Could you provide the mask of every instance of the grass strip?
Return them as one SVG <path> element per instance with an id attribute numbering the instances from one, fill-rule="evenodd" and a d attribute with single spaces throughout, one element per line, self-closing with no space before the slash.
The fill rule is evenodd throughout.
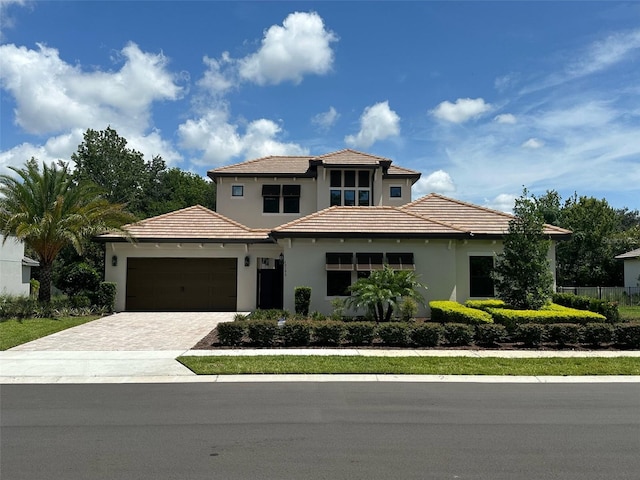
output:
<path id="1" fill-rule="evenodd" d="M 625 321 L 640 321 L 640 306 L 619 306 L 618 309 L 619 310 L 621 319 Z"/>
<path id="2" fill-rule="evenodd" d="M 64 317 L 55 319 L 45 318 L 16 319 L 4 320 L 0 322 L 0 350 L 6 350 L 13 347 L 66 329 L 92 321 L 100 317 L 96 315 L 90 316 Z"/>
<path id="3" fill-rule="evenodd" d="M 593 375 L 640 375 L 640 358 L 634 357 L 600 358 L 538 358 L 520 359 L 491 357 L 487 358 L 452 357 L 373 357 L 351 356 L 295 356 L 275 355 L 273 356 L 185 356 L 177 358 L 180 362 L 195 373 L 201 375 L 276 374 L 401 374 L 424 375 L 496 375 L 519 376 L 570 376 Z"/>

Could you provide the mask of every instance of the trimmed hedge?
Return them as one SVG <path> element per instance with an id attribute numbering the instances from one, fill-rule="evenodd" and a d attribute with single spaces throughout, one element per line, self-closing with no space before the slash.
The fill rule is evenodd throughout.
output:
<path id="1" fill-rule="evenodd" d="M 556 343 L 561 348 L 569 344 L 575 344 L 579 342 L 581 328 L 578 324 L 572 323 L 557 323 L 555 324 L 550 324 L 545 326 L 545 338 L 547 341 Z"/>
<path id="2" fill-rule="evenodd" d="M 587 310 L 604 315 L 609 323 L 614 323 L 620 321 L 620 316 L 617 303 L 585 296 L 576 295 L 569 293 L 557 293 L 552 296 L 552 301 L 556 304 L 582 310 Z"/>
<path id="3" fill-rule="evenodd" d="M 345 327 L 345 322 L 329 320 L 312 324 L 312 338 L 317 344 L 334 346 L 340 344 L 344 336 L 346 330 Z"/>
<path id="4" fill-rule="evenodd" d="M 351 322 L 345 324 L 345 335 L 344 337 L 347 342 L 352 345 L 371 345 L 376 337 L 376 324 L 372 322 Z"/>
<path id="5" fill-rule="evenodd" d="M 587 323 L 581 333 L 581 341 L 586 344 L 596 347 L 613 341 L 613 337 L 614 329 L 613 325 L 606 323 Z"/>
<path id="6" fill-rule="evenodd" d="M 475 331 L 474 327 L 472 325 L 461 323 L 446 323 L 444 326 L 444 339 L 447 344 L 455 346 L 464 346 L 469 345 L 473 342 Z"/>
<path id="7" fill-rule="evenodd" d="M 443 323 L 461 323 L 473 325 L 482 324 L 493 323 L 492 316 L 487 312 L 473 308 L 466 307 L 455 301 L 432 301 L 428 303 L 431 310 L 431 320 Z"/>
<path id="8" fill-rule="evenodd" d="M 413 327 L 410 332 L 410 340 L 416 345 L 420 347 L 434 347 L 440 344 L 444 336 L 444 328 L 441 324 L 435 323 L 421 323 L 423 324 L 418 324 Z"/>
<path id="9" fill-rule="evenodd" d="M 279 335 L 282 341 L 285 346 L 305 346 L 309 344 L 311 339 L 312 327 L 311 323 L 306 321 L 301 321 L 291 320 L 293 321 L 288 321 L 280 328 Z"/>
<path id="10" fill-rule="evenodd" d="M 632 323 L 615 324 L 614 333 L 615 343 L 625 348 L 640 348 L 640 323 Z"/>
<path id="11" fill-rule="evenodd" d="M 237 346 L 242 344 L 242 341 L 245 334 L 245 325 L 238 322 L 224 322 L 218 324 L 216 328 L 219 343 L 225 346 Z"/>
<path id="12" fill-rule="evenodd" d="M 277 322 L 270 320 L 257 320 L 246 322 L 247 334 L 250 343 L 256 346 L 262 347 L 273 346 L 276 342 L 278 335 L 278 329 Z"/>
<path id="13" fill-rule="evenodd" d="M 492 315 L 495 322 L 506 326 L 508 330 L 512 331 L 519 325 L 529 323 L 547 324 L 564 323 L 574 323 L 581 324 L 605 322 L 607 318 L 602 315 L 593 312 L 574 309 L 553 304 L 540 310 L 515 310 L 503 308 L 490 308 L 488 312 Z"/>
<path id="14" fill-rule="evenodd" d="M 385 346 L 406 346 L 409 344 L 410 330 L 408 323 L 398 322 L 391 322 L 389 323 L 383 323 L 378 325 L 377 331 L 377 335 Z"/>
<path id="15" fill-rule="evenodd" d="M 480 345 L 485 345 L 490 346 L 505 340 L 509 336 L 505 326 L 500 324 L 483 324 L 476 326 L 475 335 L 475 341 Z"/>
<path id="16" fill-rule="evenodd" d="M 486 299 L 484 300 L 468 300 L 463 304 L 467 307 L 486 311 L 487 309 L 492 308 L 506 308 L 507 306 L 503 300 L 495 299 Z"/>
<path id="17" fill-rule="evenodd" d="M 545 326 L 537 323 L 525 323 L 517 326 L 513 336 L 515 340 L 522 343 L 528 347 L 535 347 L 540 345 L 544 341 Z"/>

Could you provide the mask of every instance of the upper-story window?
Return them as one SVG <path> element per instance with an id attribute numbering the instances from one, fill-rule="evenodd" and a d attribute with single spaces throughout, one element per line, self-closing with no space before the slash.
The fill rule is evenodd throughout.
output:
<path id="1" fill-rule="evenodd" d="M 232 188 L 231 193 L 232 191 L 232 197 L 243 197 L 244 195 L 244 189 L 243 185 L 234 185 L 230 188 Z"/>
<path id="2" fill-rule="evenodd" d="M 400 186 L 391 186 L 390 189 L 390 197 L 393 198 L 401 198 L 402 196 L 402 187 Z"/>
<path id="3" fill-rule="evenodd" d="M 262 189 L 263 203 L 263 213 L 300 213 L 300 195 L 301 189 L 300 185 L 263 185 Z"/>
<path id="4" fill-rule="evenodd" d="M 369 170 L 331 170 L 330 175 L 330 205 L 359 206 L 369 206 L 371 203 L 371 178 L 372 172 Z"/>

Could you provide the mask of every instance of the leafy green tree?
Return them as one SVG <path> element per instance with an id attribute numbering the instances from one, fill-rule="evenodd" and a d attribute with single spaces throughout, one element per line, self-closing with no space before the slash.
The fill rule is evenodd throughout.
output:
<path id="1" fill-rule="evenodd" d="M 143 210 L 146 216 L 155 216 L 198 204 L 215 211 L 216 190 L 214 183 L 203 178 L 196 174 L 175 168 L 171 168 L 158 174 L 158 186 L 143 199 Z"/>
<path id="2" fill-rule="evenodd" d="M 23 168 L 10 167 L 17 175 L 18 179 L 8 175 L 0 175 L 0 229 L 4 242 L 10 236 L 14 236 L 25 243 L 36 255 L 40 263 L 40 278 L 39 301 L 49 303 L 51 296 L 52 267 L 57 256 L 66 245 L 71 245 L 81 252 L 84 239 L 93 235 L 122 225 L 134 218 L 125 211 L 122 204 L 112 204 L 103 198 L 94 185 L 86 183 L 79 186 L 75 185 L 67 164 L 61 162 L 49 166 L 43 163 L 41 171 L 36 160 L 32 158 Z"/>
<path id="3" fill-rule="evenodd" d="M 513 307 L 525 309 L 537 309 L 541 307 L 551 298 L 553 286 L 553 278 L 547 257 L 551 243 L 549 239 L 544 237 L 544 217 L 542 213 L 537 207 L 535 199 L 529 197 L 526 188 L 522 196 L 516 200 L 514 210 L 515 217 L 509 222 L 509 229 L 504 238 L 503 252 L 497 256 L 497 260 L 492 274 L 497 295 L 501 299 Z"/>
<path id="4" fill-rule="evenodd" d="M 615 255 L 623 252 L 617 252 L 612 241 L 612 237 L 620 232 L 620 221 L 622 217 L 609 205 L 605 199 L 599 200 L 592 197 L 579 196 L 575 195 L 566 200 L 562 210 L 561 226 L 573 231 L 572 238 L 566 242 L 560 242 L 557 247 L 557 266 L 558 284 L 566 286 L 605 286 L 621 284 L 622 280 L 622 266 L 614 259 Z"/>
<path id="5" fill-rule="evenodd" d="M 558 192 L 554 190 L 548 190 L 543 196 L 537 197 L 532 196 L 538 210 L 542 215 L 544 219 L 544 223 L 559 226 L 562 220 L 561 198 Z"/>
<path id="6" fill-rule="evenodd" d="M 424 299 L 419 290 L 427 288 L 418 281 L 415 272 L 407 270 L 396 271 L 385 265 L 382 270 L 372 271 L 369 277 L 358 279 L 350 288 L 350 296 L 346 300 L 346 306 L 356 309 L 365 309 L 377 322 L 390 321 L 393 313 L 403 298 L 410 298 L 416 300 L 419 304 L 424 304 Z"/>
<path id="7" fill-rule="evenodd" d="M 101 188 L 104 193 L 104 198 L 110 202 L 126 204 L 128 210 L 141 218 L 147 217 L 143 207 L 147 196 L 152 196 L 160 186 L 159 174 L 166 169 L 166 165 L 162 158 L 158 156 L 154 157 L 149 163 L 145 161 L 142 153 L 127 147 L 127 140 L 119 135 L 114 129 L 108 126 L 106 130 L 100 131 L 89 129 L 85 132 L 83 143 L 79 145 L 77 151 L 70 157 L 75 163 L 75 170 L 74 177 L 78 184 L 90 182 Z"/>

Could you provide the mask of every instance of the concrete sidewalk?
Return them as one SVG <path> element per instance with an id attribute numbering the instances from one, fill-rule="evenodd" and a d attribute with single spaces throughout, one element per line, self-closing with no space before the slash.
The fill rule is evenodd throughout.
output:
<path id="1" fill-rule="evenodd" d="M 283 355 L 400 356 L 408 357 L 445 356 L 526 358 L 561 357 L 640 357 L 640 351 L 532 351 L 383 349 L 351 348 L 341 349 L 321 348 L 299 349 L 236 349 L 192 350 L 193 346 L 210 332 L 220 322 L 233 320 L 235 313 L 188 313 L 124 312 L 109 316 L 0 352 L 0 384 L 25 383 L 157 383 L 184 382 L 323 381 L 408 381 L 521 382 L 534 383 L 555 381 L 570 382 L 640 382 L 640 376 L 630 377 L 615 376 L 599 377 L 522 377 L 399 375 L 253 375 L 231 376 L 198 376 L 175 360 L 178 356 Z"/>
<path id="2" fill-rule="evenodd" d="M 147 351 L 19 351 L 13 349 L 0 353 L 0 384 L 47 383 L 157 383 L 196 382 L 322 382 L 333 381 L 465 382 L 488 383 L 601 383 L 640 382 L 640 376 L 575 376 L 546 377 L 425 375 L 221 375 L 197 376 L 174 359 L 180 356 L 225 356 L 308 355 L 414 357 L 450 357 L 459 356 L 479 358 L 501 357 L 507 358 L 598 357 L 602 358 L 625 357 L 640 358 L 640 351 L 530 351 L 373 349 L 254 349 L 178 350 Z"/>

